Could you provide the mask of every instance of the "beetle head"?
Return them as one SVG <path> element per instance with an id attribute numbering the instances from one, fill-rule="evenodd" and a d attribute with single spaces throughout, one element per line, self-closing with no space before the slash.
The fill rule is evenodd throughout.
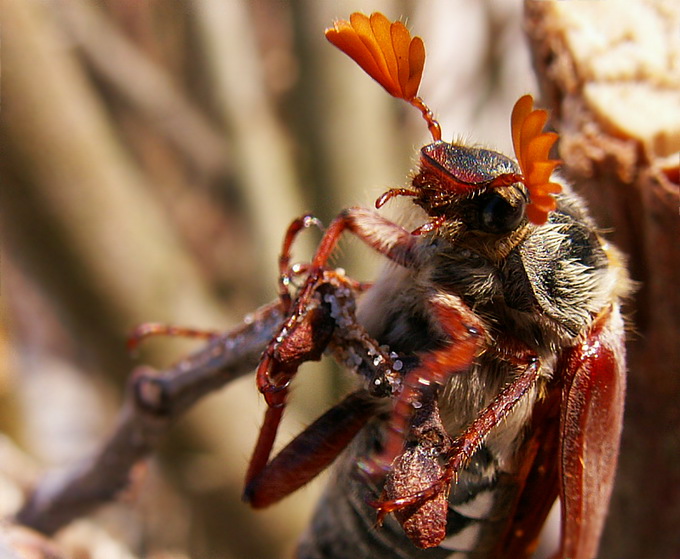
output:
<path id="1" fill-rule="evenodd" d="M 420 171 L 413 183 L 415 190 L 395 189 L 384 193 L 375 204 L 379 207 L 392 197 L 402 195 L 412 196 L 432 216 L 434 210 L 449 202 L 452 196 L 522 183 L 530 197 L 525 211 L 529 221 L 539 225 L 545 223 L 548 215 L 556 206 L 553 194 L 561 192 L 561 185 L 550 181 L 551 174 L 560 161 L 548 159 L 550 150 L 557 138 L 556 134 L 542 132 L 547 119 L 547 111 L 533 109 L 533 98 L 529 95 L 522 96 L 515 105 L 511 118 L 513 143 L 518 166 L 513 165 L 510 159 L 493 151 L 450 144 L 441 141 L 441 128 L 431 111 L 418 95 L 425 59 L 424 45 L 420 37 L 412 37 L 402 22 L 391 22 L 381 13 L 373 13 L 370 17 L 360 13 L 353 13 L 348 21 L 336 21 L 333 27 L 326 30 L 328 40 L 353 59 L 390 94 L 409 103 L 421 111 L 435 142 L 422 148 Z M 440 227 L 446 216 L 435 214 L 436 220 L 421 232 Z"/>
<path id="2" fill-rule="evenodd" d="M 529 200 L 518 165 L 510 158 L 500 153 L 486 149 L 453 144 L 442 141 L 437 141 L 421 148 L 419 170 L 412 182 L 414 202 L 425 210 L 430 217 L 443 223 L 458 221 L 464 222 L 471 228 L 491 233 L 506 233 L 520 224 L 525 213 L 525 207 Z"/>

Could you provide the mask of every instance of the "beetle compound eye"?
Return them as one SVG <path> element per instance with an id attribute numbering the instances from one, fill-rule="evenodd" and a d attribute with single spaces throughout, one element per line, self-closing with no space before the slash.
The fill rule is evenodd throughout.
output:
<path id="1" fill-rule="evenodd" d="M 520 223 L 524 215 L 525 203 L 519 202 L 514 206 L 499 194 L 495 192 L 482 195 L 478 200 L 479 206 L 479 228 L 485 232 L 499 234 L 508 232 L 516 228 Z"/>

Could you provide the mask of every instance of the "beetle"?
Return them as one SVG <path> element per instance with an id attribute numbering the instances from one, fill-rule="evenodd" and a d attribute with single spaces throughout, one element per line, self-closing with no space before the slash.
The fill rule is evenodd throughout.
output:
<path id="1" fill-rule="evenodd" d="M 408 225 L 394 223 L 373 210 L 356 207 L 342 211 L 326 231 L 310 264 L 291 268 L 289 248 L 298 232 L 312 222 L 308 217 L 294 222 L 285 238 L 281 261 L 280 297 L 289 317 L 264 353 L 256 376 L 269 407 L 248 472 L 244 498 L 257 508 L 270 505 L 312 479 L 348 446 L 297 554 L 300 558 L 389 557 L 530 557 L 540 531 L 556 498 L 561 500 L 560 559 L 590 559 L 596 555 L 614 479 L 621 430 L 625 387 L 624 321 L 620 307 L 631 289 L 622 255 L 601 236 L 580 197 L 554 172 L 559 162 L 548 157 L 557 135 L 543 132 L 548 113 L 534 109 L 530 95 L 517 101 L 510 121 L 516 160 L 490 149 L 443 141 L 439 124 L 417 93 L 425 60 L 424 44 L 399 22 L 390 22 L 385 16 L 356 14 L 325 31 L 329 41 L 346 53 L 392 95 L 420 109 L 434 140 L 420 150 L 419 165 L 409 187 L 389 190 L 376 201 L 377 209 L 398 196 L 410 199 Z M 380 367 L 364 375 L 367 387 L 354 393 L 310 426 L 271 461 L 270 455 L 293 375 L 303 361 L 320 358 L 326 348 L 351 367 L 336 333 L 351 330 Z M 327 263 L 340 236 L 348 230 L 389 261 L 382 274 L 369 289 L 332 271 Z M 344 310 L 338 312 L 338 299 L 323 290 L 341 284 L 346 293 Z M 302 282 L 294 297 L 287 292 L 297 274 Z M 369 528 L 376 513 L 381 529 Z M 354 315 L 353 296 L 359 296 L 358 309 Z"/>

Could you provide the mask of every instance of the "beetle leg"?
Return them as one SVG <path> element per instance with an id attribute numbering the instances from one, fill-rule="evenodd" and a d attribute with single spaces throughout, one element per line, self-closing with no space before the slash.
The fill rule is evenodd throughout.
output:
<path id="1" fill-rule="evenodd" d="M 539 378 L 540 361 L 535 357 L 516 378 L 502 390 L 494 400 L 479 415 L 465 431 L 455 439 L 452 445 L 452 449 L 449 454 L 445 477 L 452 479 L 464 468 L 469 460 L 479 449 L 491 431 L 511 413 L 515 407 L 536 384 Z"/>
<path id="2" fill-rule="evenodd" d="M 405 267 L 415 267 L 417 260 L 416 244 L 419 240 L 405 229 L 392 222 L 373 211 L 357 207 L 353 207 L 345 210 L 338 215 L 326 230 L 311 263 L 307 268 L 308 274 L 307 280 L 298 294 L 292 314 L 298 313 L 309 305 L 317 285 L 321 282 L 327 263 L 343 232 L 347 230 L 351 232 L 376 251 L 393 261 Z M 354 282 L 362 291 L 366 285 Z"/>
<path id="3" fill-rule="evenodd" d="M 258 434 L 258 438 L 249 463 L 245 478 L 245 483 L 246 491 L 253 480 L 260 476 L 265 469 L 269 460 L 284 410 L 284 405 L 276 407 L 267 407 L 263 423 Z M 244 500 L 250 501 L 244 492 Z"/>
<path id="4" fill-rule="evenodd" d="M 348 305 L 352 307 L 354 303 L 349 281 L 332 271 L 325 270 L 312 282 L 306 282 L 282 326 L 276 335 L 265 349 L 256 373 L 257 387 L 264 396 L 268 406 L 263 424 L 246 474 L 246 487 L 256 480 L 267 467 L 285 405 L 289 386 L 299 367 L 303 362 L 319 360 L 332 338 L 336 328 L 336 318 L 333 306 L 326 297 L 332 295 L 336 306 Z"/>
<path id="5" fill-rule="evenodd" d="M 334 461 L 375 412 L 377 402 L 366 391 L 360 390 L 349 395 L 341 402 L 326 412 L 294 439 L 274 458 L 257 472 L 249 472 L 243 498 L 256 508 L 262 508 L 273 504 L 309 482 Z M 279 408 L 271 408 L 271 412 L 276 412 Z"/>
<path id="6" fill-rule="evenodd" d="M 128 351 L 134 353 L 144 339 L 154 336 L 175 336 L 193 338 L 207 340 L 211 340 L 223 334 L 223 331 L 196 329 L 165 324 L 149 322 L 138 325 L 129 336 L 127 342 Z"/>
<path id="7" fill-rule="evenodd" d="M 264 472 L 269 470 L 268 462 L 285 404 L 289 383 L 302 362 L 319 358 L 329 341 L 334 327 L 334 321 L 322 305 L 313 306 L 314 299 L 321 286 L 327 283 L 325 265 L 344 230 L 350 230 L 378 252 L 405 266 L 413 266 L 416 258 L 415 247 L 416 239 L 407 231 L 374 212 L 359 208 L 352 208 L 343 212 L 331 224 L 325 233 L 308 270 L 308 277 L 292 306 L 288 304 L 289 316 L 277 335 L 265 351 L 257 372 L 257 383 L 269 406 L 248 471 L 246 482 L 252 491 L 253 483 L 262 478 Z M 286 278 L 289 273 L 290 247 L 297 233 L 310 222 L 306 216 L 292 223 L 285 237 L 280 264 L 282 272 L 280 287 L 283 302 L 288 295 Z M 264 491 L 265 497 L 257 497 L 264 502 L 271 502 L 270 491 Z M 350 286 L 350 282 L 340 280 Z"/>
<path id="8" fill-rule="evenodd" d="M 441 295 L 433 299 L 430 303 L 438 322 L 450 341 L 442 348 L 422 355 L 420 365 L 406 374 L 401 392 L 395 402 L 383 451 L 375 458 L 363 466 L 362 470 L 370 476 L 388 471 L 394 459 L 401 453 L 414 408 L 422 404 L 423 391 L 431 386 L 440 387 L 444 385 L 450 375 L 467 370 L 472 363 L 480 343 L 484 336 L 484 328 L 478 317 L 457 297 Z"/>
<path id="9" fill-rule="evenodd" d="M 269 459 L 286 402 L 288 388 L 300 365 L 306 361 L 319 360 L 330 340 L 336 325 L 326 305 L 318 305 L 290 315 L 278 333 L 265 350 L 257 369 L 256 380 L 259 391 L 264 395 L 268 407 L 249 466 L 245 481 L 248 483 L 264 469 Z"/>
<path id="10" fill-rule="evenodd" d="M 373 211 L 357 207 L 344 210 L 336 217 L 325 232 L 315 254 L 311 264 L 308 268 L 309 274 L 306 285 L 298 296 L 298 308 L 305 307 L 309 304 L 314 285 L 320 281 L 324 268 L 340 237 L 345 230 L 349 230 L 379 253 L 404 266 L 413 266 L 416 259 L 415 247 L 416 239 L 405 229 L 397 225 Z M 290 281 L 290 248 L 297 234 L 305 227 L 318 223 L 312 216 L 306 215 L 294 221 L 290 226 L 284 238 L 283 250 L 279 262 L 281 274 L 279 289 L 283 301 L 289 305 L 289 296 L 287 287 Z"/>
<path id="11" fill-rule="evenodd" d="M 417 259 L 415 248 L 417 241 L 410 232 L 385 218 L 373 211 L 358 207 L 354 207 L 345 210 L 332 222 L 326 231 L 318 247 L 312 263 L 316 268 L 325 266 L 342 233 L 346 230 L 350 231 L 379 253 L 397 263 L 407 267 L 412 267 Z"/>
<path id="12" fill-rule="evenodd" d="M 321 222 L 315 217 L 310 214 L 305 214 L 299 218 L 295 219 L 289 226 L 284 237 L 282 249 L 279 259 L 279 295 L 284 307 L 284 311 L 288 311 L 292 302 L 288 289 L 291 279 L 291 271 L 290 267 L 291 251 L 292 245 L 298 234 L 303 230 L 313 225 L 323 230 Z"/>
<path id="13" fill-rule="evenodd" d="M 379 511 L 379 519 L 391 512 L 415 505 L 421 505 L 434 498 L 443 492 L 447 492 L 450 485 L 464 468 L 472 457 L 482 445 L 491 431 L 512 412 L 515 406 L 536 384 L 539 378 L 539 360 L 535 358 L 529 362 L 521 373 L 508 385 L 497 396 L 478 416 L 451 444 L 451 449 L 445 455 L 447 462 L 443 475 L 434 483 L 426 489 L 401 498 L 372 503 Z"/>

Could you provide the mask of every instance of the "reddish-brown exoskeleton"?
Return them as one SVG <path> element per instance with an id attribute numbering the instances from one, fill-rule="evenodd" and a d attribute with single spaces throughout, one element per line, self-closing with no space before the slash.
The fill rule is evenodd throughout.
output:
<path id="1" fill-rule="evenodd" d="M 563 507 L 559 558 L 590 559 L 596 555 L 613 482 L 621 427 L 625 380 L 621 300 L 630 288 L 619 253 L 599 236 L 580 199 L 552 173 L 558 163 L 547 156 L 557 135 L 542 132 L 548 114 L 534 109 L 529 95 L 519 99 L 512 114 L 512 133 L 517 161 L 490 150 L 441 141 L 440 127 L 417 93 L 424 62 L 423 42 L 380 14 L 355 14 L 326 31 L 328 39 L 358 62 L 385 90 L 420 109 L 435 140 L 421 149 L 419 168 L 410 187 L 390 190 L 377 200 L 378 208 L 395 196 L 410 197 L 416 229 L 411 231 L 364 208 L 345 209 L 328 228 L 310 264 L 291 270 L 288 254 L 294 236 L 310 219 L 297 220 L 287 234 L 281 264 L 281 297 L 289 317 L 264 353 L 256 378 L 269 406 L 247 476 L 245 498 L 258 508 L 273 503 L 311 479 L 354 442 L 298 551 L 298 557 L 420 557 L 418 548 L 439 547 L 440 555 L 459 551 L 458 557 L 529 557 L 552 504 L 559 495 Z M 273 460 L 269 458 L 291 380 L 302 361 L 319 358 L 327 347 L 347 365 L 355 365 L 374 355 L 376 368 L 366 374 L 367 387 L 351 395 L 303 432 Z M 326 267 L 341 234 L 348 230 L 390 261 L 380 279 L 368 290 Z M 292 299 L 288 291 L 291 275 L 300 275 L 301 286 Z M 370 529 L 369 510 L 377 509 L 382 531 Z M 354 295 L 361 295 L 357 316 L 354 312 Z"/>

